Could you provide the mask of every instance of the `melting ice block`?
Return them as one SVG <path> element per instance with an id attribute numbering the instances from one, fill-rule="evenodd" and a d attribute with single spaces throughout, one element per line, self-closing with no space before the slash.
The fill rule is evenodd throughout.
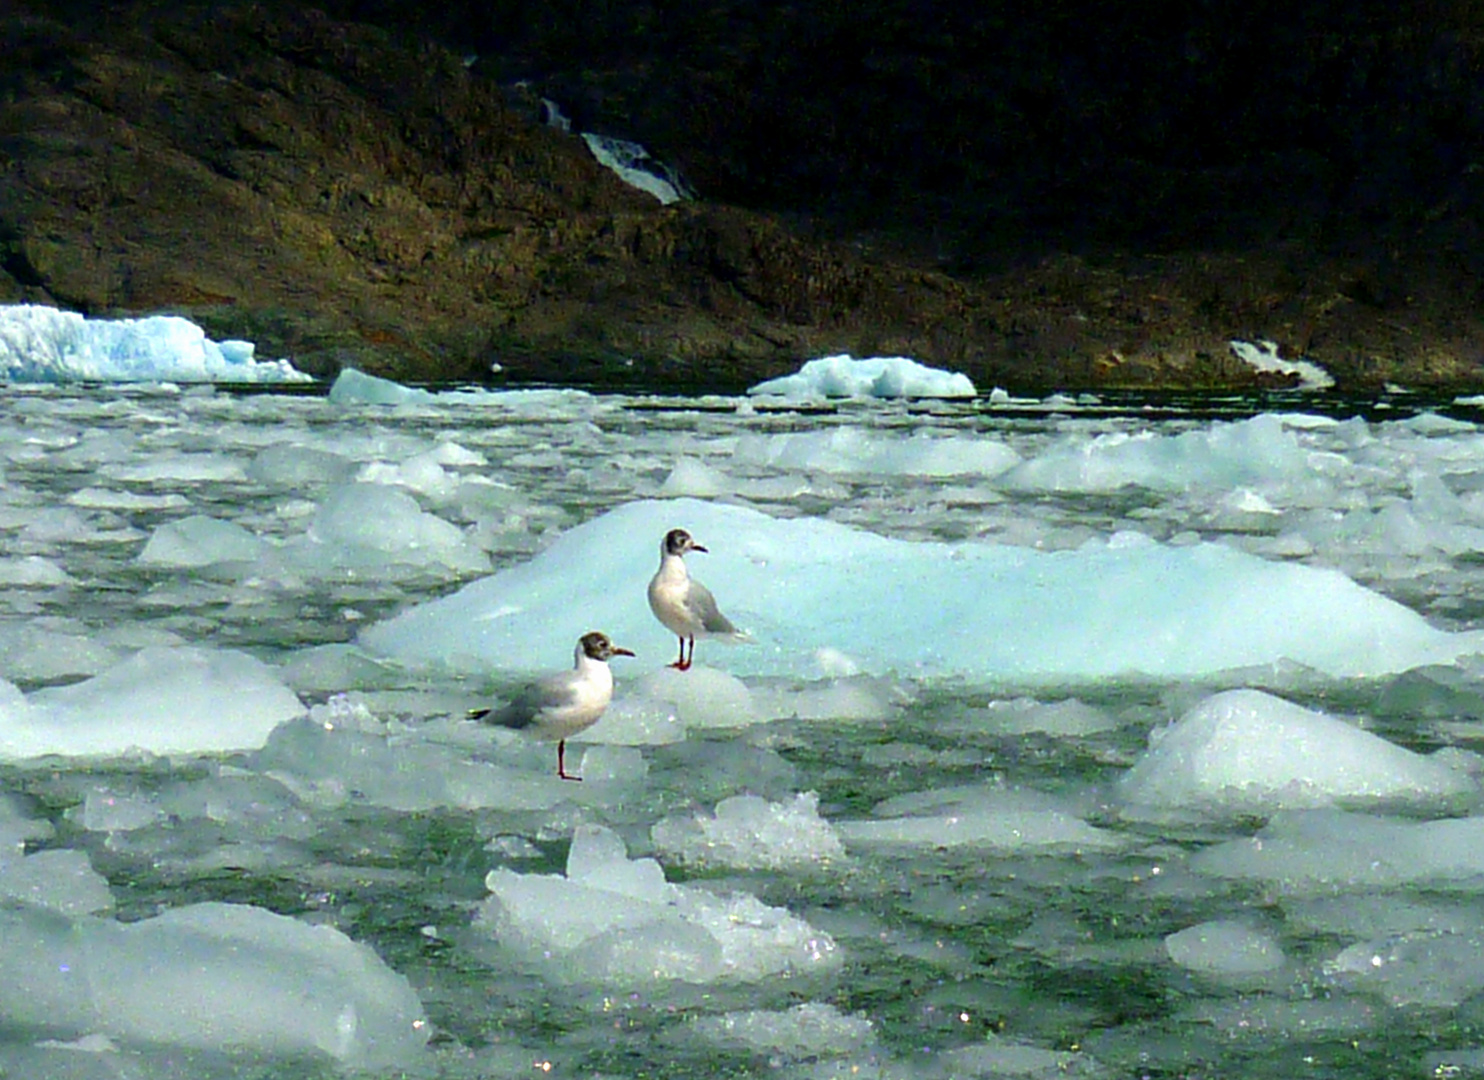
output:
<path id="1" fill-rule="evenodd" d="M 251 906 L 205 903 L 175 909 L 129 925 L 85 917 L 74 920 L 35 908 L 0 910 L 0 1010 L 10 1026 L 63 1039 L 97 1032 L 127 1045 L 162 1045 L 218 1051 L 325 1056 L 357 1068 L 415 1065 L 430 1032 L 419 999 L 405 979 L 390 970 L 371 950 L 330 927 L 313 926 Z"/>
<path id="2" fill-rule="evenodd" d="M 861 398 L 972 398 L 977 392 L 972 381 L 963 374 L 929 367 L 904 357 L 875 357 L 856 359 L 845 353 L 807 361 L 797 373 L 765 381 L 750 388 L 748 394 L 802 399 L 828 397 Z"/>
<path id="3" fill-rule="evenodd" d="M 1255 880 L 1294 894 L 1331 893 L 1343 889 L 1369 890 L 1414 885 L 1475 885 L 1484 879 L 1484 816 L 1417 822 L 1330 810 L 1280 812 L 1254 837 L 1224 842 L 1199 852 L 1191 859 L 1191 869 L 1218 877 Z"/>
<path id="4" fill-rule="evenodd" d="M 1194 971 L 1218 975 L 1248 975 L 1276 971 L 1284 965 L 1285 957 L 1277 941 L 1269 934 L 1244 922 L 1233 920 L 1215 920 L 1189 927 L 1165 938 L 1165 948 L 1171 959 L 1180 966 Z"/>
<path id="5" fill-rule="evenodd" d="M 544 670 L 553 645 L 599 627 L 657 666 L 674 655 L 675 640 L 654 620 L 644 599 L 659 540 L 671 527 L 686 527 L 711 553 L 691 556 L 692 572 L 707 584 L 734 622 L 751 632 L 754 644 L 700 647 L 703 661 L 739 675 L 821 676 L 820 656 L 844 654 L 863 672 L 1056 685 L 1118 677 L 1184 678 L 1287 660 L 1338 677 L 1383 675 L 1484 650 L 1484 634 L 1452 634 L 1432 628 L 1420 615 L 1334 571 L 1268 561 L 1223 545 L 1167 546 L 1131 536 L 1059 553 L 974 542 L 946 543 L 892 539 L 818 518 L 776 519 L 753 509 L 688 499 L 631 502 L 573 528 L 535 557 L 365 630 L 362 645 L 399 661 L 475 672 Z"/>
<path id="6" fill-rule="evenodd" d="M 728 867 L 738 869 L 770 869 L 826 866 L 845 857 L 844 849 L 832 826 L 818 815 L 818 794 L 810 792 L 797 795 L 792 801 L 772 802 L 755 795 L 737 795 L 718 802 L 714 815 L 674 816 L 661 819 L 650 831 L 654 843 L 661 852 L 681 862 L 702 867 Z"/>
<path id="7" fill-rule="evenodd" d="M 1136 811 L 1188 811 L 1226 816 L 1325 806 L 1433 801 L 1474 792 L 1478 785 L 1467 775 L 1340 720 L 1256 690 L 1232 690 L 1207 698 L 1171 727 L 1155 733 L 1152 747 L 1119 782 L 1120 796 Z"/>
<path id="8" fill-rule="evenodd" d="M 1452 1008 L 1484 989 L 1484 935 L 1478 932 L 1416 931 L 1377 941 L 1360 942 L 1345 949 L 1325 965 L 1325 972 L 1345 987 L 1377 993 L 1394 1006 L 1418 1005 L 1429 1008 Z"/>
<path id="9" fill-rule="evenodd" d="M 699 887 L 669 884 L 654 859 L 628 860 L 622 840 L 606 827 L 583 825 L 575 831 L 566 875 L 522 875 L 506 869 L 493 870 L 485 879 L 492 896 L 479 908 L 474 927 L 496 939 L 500 947 L 556 982 L 630 983 L 674 980 L 701 984 L 722 981 L 754 982 L 770 976 L 830 971 L 841 962 L 833 939 L 784 910 L 767 906 L 748 894 L 722 896 Z"/>
<path id="10" fill-rule="evenodd" d="M 1118 851 L 1129 843 L 1121 834 L 1089 825 L 1054 797 L 1030 790 L 1005 789 L 987 784 L 917 792 L 888 799 L 872 809 L 879 820 L 838 822 L 837 831 L 848 847 L 908 850 L 934 850 L 949 847 L 971 847 L 1003 852 L 1057 852 L 1070 853 Z"/>
<path id="11" fill-rule="evenodd" d="M 296 695 L 262 662 L 240 651 L 185 647 L 149 647 L 93 678 L 66 686 L 39 690 L 20 702 L 0 702 L 0 760 L 25 760 L 49 755 L 103 757 L 141 751 L 156 754 L 211 753 L 261 747 L 274 727 L 306 711 Z"/>
<path id="12" fill-rule="evenodd" d="M 763 1010 L 732 1012 L 717 1016 L 699 1016 L 690 1024 L 690 1031 L 699 1039 L 722 1048 L 772 1054 L 787 1059 L 817 1060 L 822 1057 L 846 1055 L 875 1047 L 877 1040 L 873 1024 L 863 1016 L 844 1014 L 828 1003 L 807 1002 L 783 1012 Z"/>

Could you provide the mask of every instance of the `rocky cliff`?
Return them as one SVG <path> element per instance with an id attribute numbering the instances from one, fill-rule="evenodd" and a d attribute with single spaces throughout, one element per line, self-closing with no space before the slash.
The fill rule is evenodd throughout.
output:
<path id="1" fill-rule="evenodd" d="M 404 380 L 531 380 L 673 388 L 738 387 L 829 351 L 904 353 L 1012 388 L 1249 385 L 1258 377 L 1228 353 L 1229 337 L 1267 338 L 1326 365 L 1345 382 L 1473 386 L 1484 380 L 1472 152 L 1478 136 L 1461 118 L 1454 161 L 1400 182 L 1406 204 L 1378 209 L 1316 149 L 1196 168 L 1156 141 L 1158 125 L 1111 63 L 1073 77 L 1035 33 L 1091 33 L 1060 7 L 1024 28 L 993 21 L 939 26 L 903 7 L 893 22 L 844 21 L 837 5 L 725 5 L 672 11 L 646 4 L 340 5 L 11 2 L 0 14 L 0 301 L 41 301 L 96 314 L 176 311 L 323 375 L 349 364 Z M 540 95 L 557 95 L 583 126 L 642 137 L 684 168 L 702 198 L 665 206 L 597 164 L 580 138 L 541 123 Z M 1309 195 L 1261 198 L 1262 180 L 1297 170 Z M 977 35 L 996 44 L 996 74 L 964 60 Z M 1467 66 L 1447 91 L 1467 105 Z M 1459 38 L 1448 61 L 1473 55 Z M 1089 116 L 1062 116 L 1079 99 Z"/>

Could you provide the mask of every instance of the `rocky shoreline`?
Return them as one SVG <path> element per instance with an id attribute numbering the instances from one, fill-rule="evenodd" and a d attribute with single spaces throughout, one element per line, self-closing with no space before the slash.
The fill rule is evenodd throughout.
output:
<path id="1" fill-rule="evenodd" d="M 1231 339 L 1275 341 L 1284 356 L 1318 362 L 1348 389 L 1383 385 L 1469 389 L 1484 385 L 1484 340 L 1471 218 L 1452 205 L 1406 236 L 1387 225 L 1387 245 L 1346 237 L 1144 250 L 1140 245 L 995 246 L 993 260 L 966 261 L 961 222 L 952 260 L 933 253 L 924 233 L 899 224 L 870 233 L 839 218 L 700 199 L 665 206 L 596 163 L 581 138 L 542 123 L 527 91 L 493 79 L 436 41 L 307 9 L 269 4 L 115 5 L 98 15 L 25 0 L 0 20 L 8 46 L 0 51 L 0 302 L 45 302 L 92 315 L 184 313 L 217 338 L 243 337 L 319 376 L 350 366 L 403 381 L 552 382 L 642 388 L 740 388 L 827 353 L 902 354 L 1016 391 L 1111 388 L 1239 388 L 1279 384 L 1289 377 L 1258 372 L 1231 354 Z"/>

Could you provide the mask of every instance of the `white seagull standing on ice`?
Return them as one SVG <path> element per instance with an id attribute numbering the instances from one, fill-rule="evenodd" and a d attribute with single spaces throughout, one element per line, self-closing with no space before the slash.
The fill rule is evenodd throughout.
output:
<path id="1" fill-rule="evenodd" d="M 733 642 L 749 640 L 721 612 L 714 597 L 706 587 L 689 576 L 683 557 L 689 551 L 707 552 L 683 528 L 669 530 L 662 541 L 660 567 L 648 585 L 648 602 L 657 619 L 679 638 L 680 649 L 678 661 L 668 666 L 684 671 L 691 668 L 696 637 L 730 638 Z"/>
<path id="2" fill-rule="evenodd" d="M 588 728 L 599 720 L 612 698 L 613 677 L 607 661 L 613 656 L 634 656 L 633 651 L 613 645 L 606 634 L 594 631 L 584 634 L 576 644 L 574 669 L 545 675 L 520 691 L 508 704 L 497 710 L 490 708 L 469 711 L 469 718 L 520 730 L 540 739 L 558 741 L 558 777 L 579 782 L 581 778 L 565 771 L 564 755 L 566 739 Z"/>

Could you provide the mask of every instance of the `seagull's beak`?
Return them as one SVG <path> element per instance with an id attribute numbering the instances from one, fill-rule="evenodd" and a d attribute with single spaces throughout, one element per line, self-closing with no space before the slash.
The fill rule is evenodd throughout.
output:
<path id="1" fill-rule="evenodd" d="M 632 657 L 636 656 L 634 652 L 626 648 L 614 646 L 611 649 L 611 655 L 619 655 Z"/>
<path id="2" fill-rule="evenodd" d="M 689 550 L 696 551 L 704 553 L 708 553 L 708 549 L 700 544 L 692 543 L 689 546 Z"/>

